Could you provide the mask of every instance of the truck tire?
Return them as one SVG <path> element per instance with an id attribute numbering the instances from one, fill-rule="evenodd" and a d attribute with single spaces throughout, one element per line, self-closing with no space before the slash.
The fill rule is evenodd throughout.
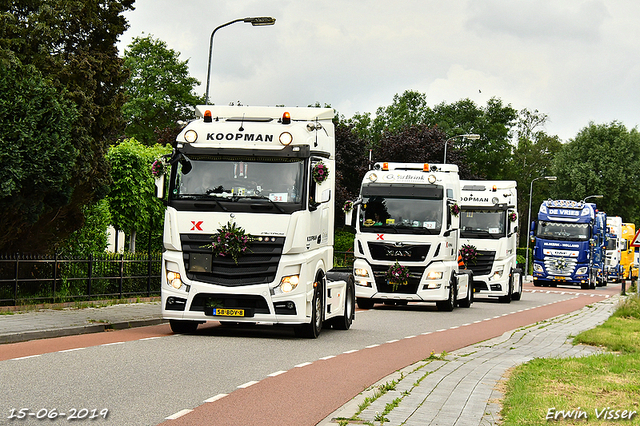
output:
<path id="1" fill-rule="evenodd" d="M 358 298 L 357 299 L 357 306 L 361 309 L 369 309 L 373 308 L 374 304 L 375 304 L 373 300 L 374 299 Z"/>
<path id="2" fill-rule="evenodd" d="M 517 301 L 521 300 L 522 293 L 523 289 L 523 281 L 522 270 L 520 269 L 515 269 L 511 275 L 516 274 L 518 278 L 517 277 L 518 287 L 518 291 L 514 292 L 513 292 L 511 296 L 512 300 Z"/>
<path id="3" fill-rule="evenodd" d="M 341 330 L 348 330 L 352 324 L 355 317 L 355 286 L 354 281 L 352 276 L 347 281 L 345 297 L 344 312 L 343 316 L 338 317 L 331 319 L 331 324 L 334 329 Z"/>
<path id="4" fill-rule="evenodd" d="M 509 280 L 507 293 L 505 296 L 501 296 L 497 299 L 502 303 L 510 303 L 512 299 L 513 281 L 513 275 L 512 273 Z"/>
<path id="5" fill-rule="evenodd" d="M 449 291 L 447 300 L 443 301 L 437 301 L 436 306 L 439 311 L 443 311 L 450 312 L 454 310 L 456 298 L 454 292 L 455 294 L 456 283 L 452 276 L 449 285 Z"/>
<path id="6" fill-rule="evenodd" d="M 322 328 L 323 322 L 322 316 L 324 308 L 323 307 L 323 290 L 324 276 L 319 273 L 316 279 L 314 292 L 312 300 L 312 310 L 310 323 L 299 326 L 295 328 L 295 334 L 299 337 L 304 337 L 314 339 L 319 336 Z"/>
<path id="7" fill-rule="evenodd" d="M 458 301 L 458 306 L 465 308 L 470 308 L 474 301 L 473 280 L 473 271 L 469 270 L 464 270 L 460 273 L 467 275 L 467 293 L 464 299 Z"/>
<path id="8" fill-rule="evenodd" d="M 169 321 L 172 332 L 179 334 L 187 334 L 195 332 L 198 328 L 199 322 L 194 321 L 176 320 L 171 320 Z"/>
<path id="9" fill-rule="evenodd" d="M 467 287 L 467 294 L 465 298 L 463 299 L 458 301 L 458 305 L 463 308 L 470 308 L 473 302 L 474 297 L 473 294 L 472 286 L 470 283 Z"/>

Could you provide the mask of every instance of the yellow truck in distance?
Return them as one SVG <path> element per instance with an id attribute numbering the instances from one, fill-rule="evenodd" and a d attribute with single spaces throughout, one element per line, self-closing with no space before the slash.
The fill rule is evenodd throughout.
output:
<path id="1" fill-rule="evenodd" d="M 623 279 L 626 279 L 634 281 L 638 279 L 638 269 L 640 258 L 640 254 L 637 249 L 631 246 L 631 242 L 633 241 L 636 231 L 634 223 L 622 223 L 622 233 L 623 243 L 621 255 L 621 264 L 623 268 Z"/>

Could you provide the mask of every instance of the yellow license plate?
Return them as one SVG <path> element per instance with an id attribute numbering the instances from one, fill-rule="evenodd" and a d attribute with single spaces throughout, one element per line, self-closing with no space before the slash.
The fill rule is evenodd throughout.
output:
<path id="1" fill-rule="evenodd" d="M 212 312 L 212 315 L 219 316 L 228 316 L 239 317 L 243 317 L 245 313 L 243 309 L 230 309 L 218 308 L 214 308 Z"/>
<path id="2" fill-rule="evenodd" d="M 556 280 L 561 280 L 559 281 L 566 280 L 568 279 L 568 277 L 557 277 L 559 276 L 553 278 Z"/>

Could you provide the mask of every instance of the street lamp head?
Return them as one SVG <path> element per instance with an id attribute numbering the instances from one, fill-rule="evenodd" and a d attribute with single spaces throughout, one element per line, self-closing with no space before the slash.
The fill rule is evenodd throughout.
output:
<path id="1" fill-rule="evenodd" d="M 582 201 L 583 203 L 586 202 L 587 199 L 594 198 L 603 198 L 603 195 L 601 194 L 597 194 L 599 195 L 592 195 L 585 197 Z"/>
<path id="2" fill-rule="evenodd" d="M 446 164 L 446 160 L 447 148 L 448 142 L 455 139 L 455 138 L 459 138 L 473 140 L 477 140 L 481 137 L 480 136 L 479 134 L 460 134 L 462 135 L 458 135 L 451 137 L 445 141 L 444 148 L 444 150 L 443 163 Z"/>
<path id="3" fill-rule="evenodd" d="M 557 180 L 557 176 L 546 176 L 543 178 L 549 181 L 555 181 Z"/>
<path id="4" fill-rule="evenodd" d="M 254 26 L 267 26 L 274 25 L 276 21 L 276 19 L 272 17 L 255 17 L 253 18 L 246 18 L 245 17 L 244 22 L 250 23 Z"/>

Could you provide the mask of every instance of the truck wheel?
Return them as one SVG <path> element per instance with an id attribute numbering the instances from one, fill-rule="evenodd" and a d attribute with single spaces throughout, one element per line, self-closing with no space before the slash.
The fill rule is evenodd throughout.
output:
<path id="1" fill-rule="evenodd" d="M 517 280 L 518 284 L 518 290 L 517 292 L 513 292 L 511 296 L 512 300 L 517 301 L 521 300 L 522 293 L 523 289 L 523 282 L 522 271 L 518 269 L 514 270 L 514 274 L 517 274 L 518 278 Z"/>
<path id="2" fill-rule="evenodd" d="M 499 296 L 498 300 L 503 303 L 510 303 L 512 299 L 513 280 L 513 276 L 512 274 L 509 280 L 507 294 L 504 296 Z"/>
<path id="3" fill-rule="evenodd" d="M 344 309 L 344 313 L 343 316 L 337 317 L 332 320 L 332 325 L 334 329 L 343 330 L 348 330 L 353 322 L 355 315 L 355 291 L 354 287 L 353 278 L 351 277 L 347 280 Z"/>
<path id="4" fill-rule="evenodd" d="M 195 332 L 197 330 L 199 323 L 195 321 L 174 320 L 170 320 L 170 326 L 173 333 L 180 334 L 187 334 Z"/>
<path id="5" fill-rule="evenodd" d="M 322 319 L 323 307 L 323 298 L 322 296 L 323 288 L 322 284 L 324 279 L 319 275 L 316 280 L 316 285 L 312 300 L 312 307 L 311 320 L 309 324 L 304 324 L 295 329 L 296 336 L 303 337 L 314 339 L 318 337 L 321 331 L 323 323 Z"/>
<path id="6" fill-rule="evenodd" d="M 471 284 L 468 284 L 467 289 L 467 294 L 465 298 L 461 300 L 458 301 L 458 305 L 463 308 L 467 308 L 471 307 L 472 303 L 473 303 L 474 295 Z"/>
<path id="7" fill-rule="evenodd" d="M 374 299 L 357 298 L 357 304 L 360 309 L 369 309 L 373 308 L 374 304 L 375 304 L 373 300 Z"/>
<path id="8" fill-rule="evenodd" d="M 455 294 L 454 296 L 455 288 L 455 282 L 452 277 L 450 281 L 448 299 L 444 301 L 437 301 L 436 306 L 439 311 L 444 311 L 449 312 L 453 311 L 455 304 Z"/>

